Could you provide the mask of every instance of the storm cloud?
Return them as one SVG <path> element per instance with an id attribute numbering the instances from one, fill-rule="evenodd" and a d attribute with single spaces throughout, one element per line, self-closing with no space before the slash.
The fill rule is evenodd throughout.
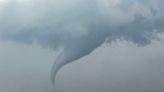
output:
<path id="1" fill-rule="evenodd" d="M 90 40 L 89 43 L 93 43 L 99 39 L 104 39 L 109 41 L 113 40 L 117 38 L 121 38 L 138 43 L 145 44 L 150 42 L 152 37 L 154 39 L 154 33 L 163 31 L 163 8 L 164 10 L 163 4 L 164 2 L 161 0 L 155 1 L 157 0 L 132 0 L 96 0 L 92 1 L 82 0 L 73 0 L 69 1 L 63 0 L 39 0 L 41 1 L 33 0 L 8 0 L 0 7 L 1 13 L 0 17 L 1 23 L 1 39 L 6 39 L 18 41 L 18 42 L 31 43 L 35 41 L 41 44 L 52 48 L 56 48 L 62 45 L 71 44 L 75 43 L 76 44 L 88 42 L 85 40 Z"/>

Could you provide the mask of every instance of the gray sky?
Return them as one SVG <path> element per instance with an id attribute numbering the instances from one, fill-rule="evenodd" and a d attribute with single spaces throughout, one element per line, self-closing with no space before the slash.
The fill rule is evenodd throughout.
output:
<path id="1" fill-rule="evenodd" d="M 151 90 L 155 90 L 154 92 L 158 92 L 158 90 L 162 90 L 164 85 L 164 80 L 163 82 L 164 75 L 163 71 L 164 51 L 163 52 L 164 46 L 164 40 L 163 37 L 161 41 L 155 41 L 151 44 L 147 46 L 143 47 L 138 47 L 131 43 L 124 41 L 120 41 L 113 43 L 109 45 L 105 45 L 105 44 L 93 52 L 92 54 L 67 65 L 60 70 L 57 76 L 57 88 L 65 92 L 110 92 L 108 91 L 115 92 L 135 92 L 139 90 L 141 92 L 151 92 Z M 0 42 L 0 91 L 7 92 L 51 92 L 51 84 L 49 79 L 49 75 L 51 67 L 56 55 L 55 53 L 36 44 L 28 45 L 24 45 L 16 43 L 11 42 L 5 43 L 7 42 Z"/>
<path id="2" fill-rule="evenodd" d="M 7 92 L 52 92 L 52 87 L 51 82 L 55 81 L 57 90 L 68 92 L 134 92 L 138 91 L 145 92 L 152 92 L 156 91 L 163 92 L 164 80 L 163 66 L 164 56 L 164 40 L 163 36 L 164 28 L 164 1 L 162 0 L 94 0 L 38 0 L 0 0 L 0 91 Z M 57 75 L 56 74 L 59 69 L 61 69 Z"/>

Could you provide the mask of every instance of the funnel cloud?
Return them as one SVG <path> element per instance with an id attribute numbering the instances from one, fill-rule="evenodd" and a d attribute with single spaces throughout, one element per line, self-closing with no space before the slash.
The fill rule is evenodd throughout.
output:
<path id="1" fill-rule="evenodd" d="M 104 43 L 109 43 L 114 41 L 118 39 L 125 40 L 131 42 L 140 46 L 144 46 L 150 44 L 153 39 L 158 39 L 157 34 L 158 34 L 164 31 L 164 0 L 68 0 L 10 0 L 2 1 L 0 3 L 0 39 L 3 41 L 13 41 L 22 43 L 27 44 L 37 43 L 44 47 L 49 48 L 55 50 L 62 49 L 61 53 L 56 59 L 51 72 L 51 80 L 54 85 L 56 74 L 60 68 L 66 64 L 70 63 L 79 59 L 89 54 Z"/>

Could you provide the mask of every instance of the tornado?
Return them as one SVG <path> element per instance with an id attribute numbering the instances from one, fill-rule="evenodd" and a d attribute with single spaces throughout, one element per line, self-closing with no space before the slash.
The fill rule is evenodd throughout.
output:
<path id="1" fill-rule="evenodd" d="M 95 49 L 101 45 L 103 43 L 104 43 L 106 38 L 105 38 L 107 34 L 106 35 L 103 31 L 103 33 L 99 34 L 98 39 L 92 39 L 96 37 L 97 37 L 98 33 L 97 35 L 98 32 L 95 32 L 93 33 L 92 32 L 87 35 L 93 34 L 92 35 L 93 36 L 88 36 L 81 38 L 73 39 L 70 41 L 66 42 L 61 53 L 60 53 L 56 59 L 52 68 L 51 75 L 51 81 L 54 86 L 55 86 L 55 78 L 57 74 L 57 73 L 63 66 L 79 59 L 89 54 Z"/>
<path id="2" fill-rule="evenodd" d="M 40 45 L 45 48 L 55 51 L 62 47 L 62 51 L 59 55 L 54 62 L 51 72 L 51 81 L 54 86 L 55 84 L 55 78 L 59 70 L 65 65 L 75 61 L 88 55 L 98 47 L 105 43 L 105 44 L 109 44 L 118 40 L 125 40 L 131 42 L 140 46 L 144 46 L 150 44 L 153 39 L 158 39 L 157 34 L 164 32 L 164 0 L 70 0 L 68 3 L 68 0 L 0 0 L 0 40 L 7 41 L 13 41 L 19 43 L 31 45 L 30 44 L 36 43 Z"/>

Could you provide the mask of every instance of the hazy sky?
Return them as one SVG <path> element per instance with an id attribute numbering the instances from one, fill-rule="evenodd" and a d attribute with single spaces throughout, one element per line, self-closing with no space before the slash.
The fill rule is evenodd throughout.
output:
<path id="1" fill-rule="evenodd" d="M 56 89 L 62 92 L 163 92 L 164 80 L 164 74 L 163 70 L 164 60 L 164 9 L 164 0 L 89 0 L 43 0 L 0 0 L 0 91 L 5 92 L 53 92 L 51 81 L 56 80 Z M 61 68 L 61 70 L 56 75 L 57 70 Z"/>

